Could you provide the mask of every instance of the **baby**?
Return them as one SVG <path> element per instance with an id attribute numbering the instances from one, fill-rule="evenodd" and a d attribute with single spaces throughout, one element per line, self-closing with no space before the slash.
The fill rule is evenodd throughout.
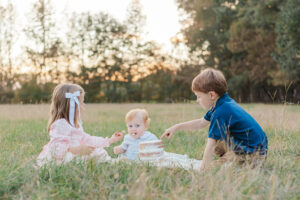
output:
<path id="1" fill-rule="evenodd" d="M 158 138 L 153 134 L 148 131 L 146 131 L 149 125 L 150 121 L 150 119 L 148 113 L 145 109 L 131 109 L 126 115 L 125 119 L 127 126 L 128 130 L 128 134 L 125 135 L 123 143 L 121 145 L 114 148 L 114 153 L 117 155 L 121 154 L 120 157 L 124 157 L 130 160 L 136 160 L 138 159 L 139 149 L 139 143 L 142 142 L 146 141 L 157 140 Z"/>

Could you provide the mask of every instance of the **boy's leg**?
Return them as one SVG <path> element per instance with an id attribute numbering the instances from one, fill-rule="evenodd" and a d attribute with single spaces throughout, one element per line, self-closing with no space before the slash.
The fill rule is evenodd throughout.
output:
<path id="1" fill-rule="evenodd" d="M 214 152 L 217 156 L 221 157 L 227 153 L 228 151 L 228 146 L 225 141 L 219 141 L 218 139 Z"/>
<path id="2" fill-rule="evenodd" d="M 235 155 L 233 151 L 230 151 L 228 146 L 226 142 L 224 141 L 217 141 L 217 144 L 215 148 L 215 154 L 219 157 L 221 157 L 215 162 L 221 164 L 227 162 L 231 162 L 235 160 Z"/>
<path id="3" fill-rule="evenodd" d="M 263 166 L 263 162 L 264 163 L 266 159 L 266 155 L 259 155 L 259 152 L 256 152 L 252 154 L 236 155 L 236 153 L 234 158 L 237 163 L 244 166 L 250 166 L 251 169 L 258 167 L 259 167 Z"/>
<path id="4" fill-rule="evenodd" d="M 250 155 L 248 155 L 248 159 L 247 159 L 245 164 L 249 165 L 251 168 L 262 167 L 267 157 L 267 154 L 263 155 L 260 155 L 260 154 L 258 151 Z"/>
<path id="5" fill-rule="evenodd" d="M 259 152 L 256 152 L 250 155 L 238 155 L 236 154 L 232 151 L 230 151 L 228 146 L 225 141 L 217 141 L 217 144 L 215 148 L 215 154 L 220 157 L 217 161 L 217 163 L 221 163 L 230 162 L 236 161 L 238 164 L 243 165 L 248 165 L 252 168 L 254 168 L 258 166 L 262 166 L 264 162 L 266 159 L 267 155 L 259 155 Z"/>

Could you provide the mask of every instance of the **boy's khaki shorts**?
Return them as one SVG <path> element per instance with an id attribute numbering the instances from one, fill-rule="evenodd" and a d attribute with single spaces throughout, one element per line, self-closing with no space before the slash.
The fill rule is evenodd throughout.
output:
<path id="1" fill-rule="evenodd" d="M 257 166 L 261 167 L 265 161 L 267 157 L 267 155 L 259 155 L 259 152 L 256 152 L 252 154 L 245 154 L 239 155 L 229 149 L 227 144 L 223 141 L 217 141 L 217 144 L 215 150 L 215 154 L 220 157 L 216 162 L 219 163 L 232 162 L 236 162 L 241 165 L 246 165 L 251 167 L 252 168 L 259 167 Z"/>

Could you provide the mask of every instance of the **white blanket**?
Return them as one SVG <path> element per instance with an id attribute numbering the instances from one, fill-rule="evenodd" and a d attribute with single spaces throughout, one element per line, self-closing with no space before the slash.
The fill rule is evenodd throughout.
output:
<path id="1" fill-rule="evenodd" d="M 176 168 L 182 168 L 186 170 L 191 170 L 200 171 L 202 160 L 198 160 L 190 158 L 186 155 L 177 154 L 168 152 L 164 152 L 164 153 L 160 158 L 143 161 L 141 162 L 149 162 L 151 165 L 159 167 Z"/>

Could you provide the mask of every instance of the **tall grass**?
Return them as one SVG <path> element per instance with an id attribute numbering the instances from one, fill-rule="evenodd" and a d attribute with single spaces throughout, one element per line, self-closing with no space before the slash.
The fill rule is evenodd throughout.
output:
<path id="1" fill-rule="evenodd" d="M 124 163 L 114 164 L 105 163 L 97 164 L 93 160 L 87 163 L 69 163 L 63 166 L 53 166 L 37 170 L 33 166 L 35 159 L 49 139 L 46 129 L 49 105 L 29 105 L 25 106 L 13 105 L 0 105 L 0 199 L 300 199 L 300 161 L 300 110 L 298 106 L 289 106 L 252 104 L 243 106 L 263 127 L 269 139 L 269 153 L 264 168 L 252 170 L 246 167 L 242 168 L 234 164 L 228 164 L 221 166 L 217 166 L 202 173 L 198 173 L 181 169 L 171 169 L 151 167 L 146 164 L 142 166 Z M 150 130 L 159 137 L 163 130 L 178 122 L 202 117 L 205 112 L 197 105 L 186 104 L 92 104 L 87 106 L 83 119 L 85 131 L 92 135 L 110 136 L 115 130 L 125 130 L 124 115 L 129 109 L 139 107 L 148 109 L 151 119 Z M 164 140 L 166 151 L 187 154 L 191 157 L 198 159 L 202 159 L 204 149 L 207 136 L 207 129 L 199 131 L 186 133 L 180 132 L 174 135 L 170 141 Z M 113 158 L 112 149 L 114 145 L 106 149 Z"/>

